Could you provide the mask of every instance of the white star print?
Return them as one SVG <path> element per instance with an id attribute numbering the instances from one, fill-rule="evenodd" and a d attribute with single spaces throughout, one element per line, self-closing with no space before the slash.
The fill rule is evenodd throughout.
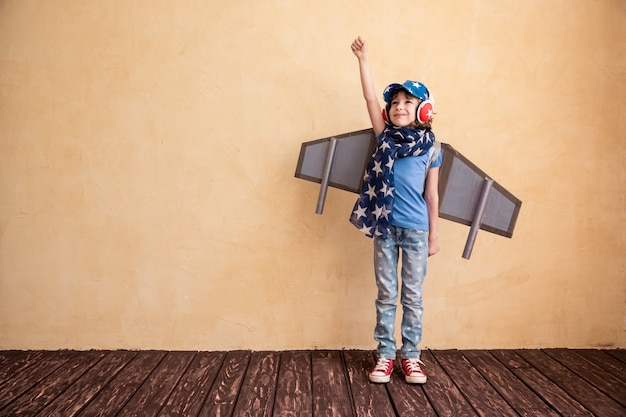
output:
<path id="1" fill-rule="evenodd" d="M 364 225 L 363 225 L 360 230 L 360 231 L 364 233 L 368 236 L 371 236 L 370 228 Z"/>
<path id="2" fill-rule="evenodd" d="M 392 212 L 385 207 L 383 207 L 382 210 L 381 216 L 385 217 L 388 221 L 389 219 L 388 215 Z"/>
<path id="3" fill-rule="evenodd" d="M 377 220 L 380 217 L 383 207 L 380 207 L 376 206 L 376 208 L 373 212 Z"/>
<path id="4" fill-rule="evenodd" d="M 379 161 L 375 161 L 374 164 L 373 171 L 377 173 L 377 175 L 383 172 L 382 168 L 381 167 L 381 162 Z"/>
<path id="5" fill-rule="evenodd" d="M 416 132 L 410 133 L 398 130 L 388 129 L 373 154 L 363 175 L 363 188 L 359 199 L 354 206 L 350 221 L 360 230 L 370 237 L 373 235 L 378 236 L 385 236 L 387 231 L 384 225 L 390 221 L 392 212 L 390 204 L 385 205 L 383 199 L 393 199 L 395 189 L 389 184 L 394 169 L 396 153 L 401 152 L 399 157 L 409 156 L 414 152 L 418 154 L 422 152 L 422 149 L 415 148 L 428 141 L 430 136 Z M 421 89 L 425 88 L 418 83 Z"/>
<path id="6" fill-rule="evenodd" d="M 366 207 L 362 207 L 359 205 L 357 209 L 358 210 L 353 211 L 354 214 L 356 214 L 358 220 L 361 217 L 365 217 L 366 219 Z"/>

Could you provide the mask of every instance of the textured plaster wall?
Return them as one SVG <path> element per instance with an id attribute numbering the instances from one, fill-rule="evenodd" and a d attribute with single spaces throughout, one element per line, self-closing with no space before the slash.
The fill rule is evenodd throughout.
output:
<path id="1" fill-rule="evenodd" d="M 441 219 L 441 252 L 431 259 L 425 291 L 424 348 L 626 347 L 626 169 L 626 4 L 623 0 L 475 1 L 216 1 L 68 1 L 0 0 L 0 349 L 80 348 L 241 349 L 373 348 L 375 283 L 373 279 L 371 242 L 346 221 L 357 195 L 331 188 L 323 216 L 314 214 L 318 185 L 293 177 L 301 142 L 369 127 L 350 41 L 359 34 L 369 40 L 373 71 L 379 92 L 386 84 L 411 78 L 425 81 L 438 101 L 435 129 L 439 139 L 452 144 L 524 202 L 513 239 L 480 232 L 470 261 L 460 258 L 469 228 Z"/>

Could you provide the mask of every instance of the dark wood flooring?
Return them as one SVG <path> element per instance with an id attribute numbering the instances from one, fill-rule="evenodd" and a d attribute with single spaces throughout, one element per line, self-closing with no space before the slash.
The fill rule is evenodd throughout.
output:
<path id="1" fill-rule="evenodd" d="M 542 350 L 426 350 L 422 356 L 429 379 L 424 386 L 406 384 L 397 367 L 389 384 L 381 385 L 368 383 L 367 372 L 375 362 L 372 351 L 294 351 L 274 352 L 240 351 L 218 352 L 120 351 L 0 351 L 0 416 L 295 416 L 299 417 L 340 416 L 498 416 L 626 416 L 626 350 L 593 350 L 546 349 Z"/>

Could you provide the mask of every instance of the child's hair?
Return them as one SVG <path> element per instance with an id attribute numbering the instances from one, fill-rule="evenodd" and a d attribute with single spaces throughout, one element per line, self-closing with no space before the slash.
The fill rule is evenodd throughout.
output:
<path id="1" fill-rule="evenodd" d="M 414 96 L 406 90 L 402 89 L 397 89 L 391 96 L 389 103 L 391 103 L 397 96 L 401 92 L 402 92 L 411 97 L 416 99 L 418 108 L 424 100 Z M 427 121 L 428 122 L 423 123 L 419 123 L 416 118 L 411 128 L 419 128 L 428 130 L 432 130 L 432 118 Z"/>

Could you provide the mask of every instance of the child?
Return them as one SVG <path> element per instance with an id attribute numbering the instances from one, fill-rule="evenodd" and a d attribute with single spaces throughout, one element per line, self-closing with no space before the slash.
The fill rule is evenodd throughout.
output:
<path id="1" fill-rule="evenodd" d="M 383 112 L 376 96 L 368 62 L 367 43 L 359 36 L 350 47 L 358 59 L 362 88 L 372 126 L 377 139 L 377 148 L 368 164 L 363 189 L 349 221 L 374 240 L 374 264 L 378 293 L 376 302 L 377 322 L 373 336 L 377 342 L 377 363 L 369 375 L 370 381 L 377 383 L 389 382 L 396 355 L 396 344 L 394 330 L 398 292 L 398 278 L 397 274 L 399 253 L 402 252 L 402 282 L 400 299 L 403 309 L 401 328 L 402 344 L 400 352 L 402 369 L 407 383 L 425 383 L 427 378 L 421 367 L 419 344 L 422 336 L 422 287 L 427 268 L 427 258 L 439 252 L 438 231 L 438 173 L 441 162 L 440 152 L 432 162 L 434 134 L 431 130 L 433 104 L 428 90 L 422 83 L 410 81 L 400 84 L 391 84 L 383 92 L 386 108 Z"/>

